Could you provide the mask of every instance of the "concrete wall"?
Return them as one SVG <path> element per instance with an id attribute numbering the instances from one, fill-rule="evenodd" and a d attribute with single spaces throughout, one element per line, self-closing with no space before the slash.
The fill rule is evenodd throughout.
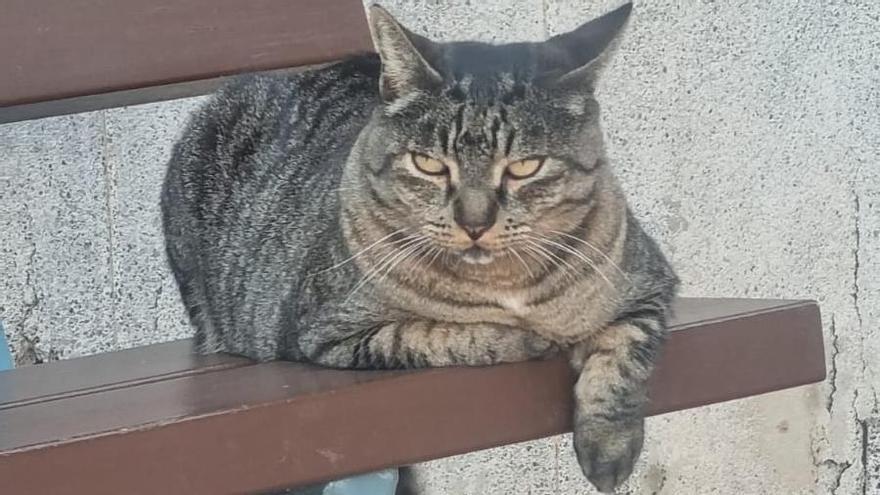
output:
<path id="1" fill-rule="evenodd" d="M 600 90 L 610 153 L 627 188 L 632 204 L 671 256 L 684 282 L 684 295 L 811 298 L 820 300 L 825 324 L 829 378 L 824 384 L 649 419 L 647 448 L 627 493 L 706 494 L 880 493 L 880 358 L 880 66 L 880 3 L 873 0 L 812 2 L 746 0 L 742 2 L 643 0 L 636 3 L 634 22 Z M 0 126 L 0 311 L 20 363 L 65 358 L 183 337 L 188 331 L 162 255 L 156 199 L 167 153 L 187 114 L 200 100 L 194 99 Z M 539 39 L 574 26 L 618 2 L 561 0 L 423 1 L 392 0 L 385 5 L 417 31 L 442 39 L 470 37 L 485 40 Z M 589 492 L 572 456 L 568 436 L 432 462 L 424 480 L 430 494 L 572 494 Z"/>

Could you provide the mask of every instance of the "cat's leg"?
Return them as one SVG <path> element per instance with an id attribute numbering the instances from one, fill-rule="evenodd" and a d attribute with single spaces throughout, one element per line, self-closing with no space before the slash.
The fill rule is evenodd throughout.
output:
<path id="1" fill-rule="evenodd" d="M 361 369 L 440 367 L 461 365 L 476 366 L 522 361 L 552 355 L 556 350 L 554 344 L 532 332 L 514 327 L 487 323 L 464 324 L 423 320 L 409 320 L 405 321 L 378 323 L 355 333 L 349 333 L 330 327 L 318 332 L 303 334 L 298 340 L 300 351 L 311 361 L 325 366 Z M 333 339 L 334 334 L 344 336 Z"/>
<path id="2" fill-rule="evenodd" d="M 304 332 L 298 340 L 299 352 L 312 362 L 331 367 L 360 369 L 434 367 L 461 365 L 475 366 L 527 360 L 552 355 L 557 351 L 555 345 L 531 332 L 517 328 L 490 324 L 460 324 L 436 322 L 421 320 L 410 320 L 377 324 L 355 333 L 348 333 L 344 324 L 322 324 L 320 332 Z M 401 468 L 396 495 L 417 495 L 418 489 L 410 468 Z M 337 335 L 336 339 L 327 337 Z"/>
<path id="3" fill-rule="evenodd" d="M 578 375 L 575 391 L 574 445 L 581 468 L 592 484 L 602 492 L 610 493 L 629 476 L 642 449 L 644 425 L 643 415 L 647 396 L 647 381 L 653 369 L 653 364 L 665 337 L 665 317 L 662 311 L 649 309 L 635 312 L 616 321 L 597 336 L 572 348 L 571 363 Z"/>

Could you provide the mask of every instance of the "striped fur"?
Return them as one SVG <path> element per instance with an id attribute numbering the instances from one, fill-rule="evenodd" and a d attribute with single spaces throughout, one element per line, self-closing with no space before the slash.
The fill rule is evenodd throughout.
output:
<path id="1" fill-rule="evenodd" d="M 407 31 L 378 7 L 371 11 L 373 34 L 381 57 L 366 54 L 331 66 L 291 76 L 246 77 L 222 89 L 192 117 L 170 160 L 161 199 L 168 258 L 203 352 L 226 351 L 259 360 L 288 359 L 342 368 L 401 368 L 491 364 L 541 358 L 564 350 L 577 371 L 575 447 L 586 476 L 601 490 L 610 491 L 628 476 L 641 448 L 645 384 L 665 336 L 665 319 L 678 281 L 661 253 L 631 214 L 605 154 L 593 88 L 607 47 L 629 13 L 625 8 L 548 42 L 496 46 L 470 42 L 438 44 Z M 535 176 L 514 180 L 505 170 L 509 163 L 538 156 L 543 164 Z M 426 175 L 413 166 L 412 152 L 435 158 L 448 166 L 445 175 Z M 488 221 L 490 225 L 476 241 L 467 235 L 465 222 Z"/>

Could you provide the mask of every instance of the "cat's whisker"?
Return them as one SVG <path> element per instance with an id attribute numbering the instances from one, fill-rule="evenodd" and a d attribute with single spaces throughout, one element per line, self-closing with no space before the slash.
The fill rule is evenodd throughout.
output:
<path id="1" fill-rule="evenodd" d="M 347 297 L 349 297 L 360 287 L 363 282 L 377 270 L 383 266 L 386 261 L 396 254 L 405 249 L 414 242 L 418 241 L 418 236 L 410 235 L 405 237 L 405 242 L 400 246 L 393 246 L 394 242 L 386 246 L 391 248 L 390 251 L 382 255 L 371 269 L 361 278 Z"/>
<path id="2" fill-rule="evenodd" d="M 433 255 L 437 248 L 433 245 L 429 245 L 425 247 L 422 255 L 420 255 L 417 259 L 413 260 L 413 265 L 418 265 L 424 263 L 424 261 L 429 259 Z M 423 268 L 426 268 L 430 265 L 423 265 Z"/>
<path id="3" fill-rule="evenodd" d="M 542 259 L 546 260 L 550 267 L 555 267 L 559 269 L 563 277 L 566 281 L 573 282 L 578 279 L 578 273 L 577 269 L 560 257 L 556 255 L 549 250 L 539 245 L 531 246 L 532 252 L 537 253 Z"/>
<path id="4" fill-rule="evenodd" d="M 414 239 L 403 246 L 397 248 L 377 262 L 377 266 L 361 279 L 346 297 L 346 302 L 361 288 L 372 280 L 376 275 L 385 270 L 386 267 L 394 263 L 402 256 L 410 254 L 412 250 L 430 241 L 430 239 L 423 236 L 414 236 Z"/>
<path id="5" fill-rule="evenodd" d="M 511 246 L 507 251 L 519 260 L 519 261 L 528 274 L 530 279 L 534 279 L 534 275 L 527 263 L 518 252 L 515 247 Z"/>
<path id="6" fill-rule="evenodd" d="M 570 239 L 581 243 L 589 248 L 601 256 L 619 273 L 629 282 L 630 281 L 629 277 L 608 255 L 591 243 L 585 240 L 561 231 L 551 230 L 550 232 Z"/>
<path id="7" fill-rule="evenodd" d="M 501 251 L 503 256 L 507 258 L 508 263 L 512 263 L 513 258 L 514 259 L 512 254 L 509 248 L 506 248 Z"/>
<path id="8" fill-rule="evenodd" d="M 340 267 L 362 255 L 394 236 L 402 233 L 409 229 L 405 228 L 401 228 L 383 237 L 352 255 L 348 258 L 329 267 L 320 270 L 309 275 L 311 277 L 330 271 Z"/>
<path id="9" fill-rule="evenodd" d="M 508 264 L 512 264 L 514 259 L 515 259 L 513 255 L 509 249 L 506 249 L 502 251 L 502 255 L 507 259 Z M 500 254 L 499 257 L 501 256 Z"/>
<path id="10" fill-rule="evenodd" d="M 446 250 L 444 250 L 443 254 L 441 257 L 441 263 L 448 266 L 449 262 L 450 251 Z"/>
<path id="11" fill-rule="evenodd" d="M 429 245 L 427 246 L 422 246 L 422 252 L 413 259 L 412 260 L 412 265 L 415 266 L 419 265 L 420 263 L 433 253 L 436 248 L 437 247 Z"/>
<path id="12" fill-rule="evenodd" d="M 615 285 L 611 281 L 597 265 L 597 264 L 583 253 L 569 246 L 552 240 L 542 236 L 529 236 L 534 240 L 545 243 L 547 245 L 553 246 L 565 252 L 570 254 L 587 265 L 593 270 L 608 284 L 610 288 L 614 289 Z"/>
<path id="13" fill-rule="evenodd" d="M 578 270 L 563 258 L 557 255 L 545 247 L 532 241 L 525 241 L 528 243 L 535 249 L 542 253 L 546 258 L 557 266 L 563 269 L 564 273 L 571 278 L 576 279 L 578 274 Z"/>
<path id="14" fill-rule="evenodd" d="M 389 262 L 385 269 L 379 274 L 379 278 L 375 282 L 380 285 L 390 273 L 398 266 L 407 261 L 419 256 L 422 251 L 426 249 L 426 244 L 431 240 L 426 238 L 420 242 L 412 246 L 404 253 L 402 253 Z"/>
<path id="15" fill-rule="evenodd" d="M 549 272 L 552 267 L 552 263 L 549 267 L 543 255 L 532 247 L 528 245 L 523 245 L 524 251 L 526 255 L 535 260 L 540 264 L 542 269 L 545 272 Z"/>
<path id="16" fill-rule="evenodd" d="M 426 270 L 430 268 L 440 255 L 444 253 L 445 251 L 442 247 L 438 247 L 431 248 L 436 251 L 433 255 L 433 256 L 429 261 L 426 267 Z"/>

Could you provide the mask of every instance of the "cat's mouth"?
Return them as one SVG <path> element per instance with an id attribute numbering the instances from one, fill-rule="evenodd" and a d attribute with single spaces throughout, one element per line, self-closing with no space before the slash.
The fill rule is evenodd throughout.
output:
<path id="1" fill-rule="evenodd" d="M 461 257 L 464 262 L 471 264 L 476 264 L 485 265 L 490 263 L 493 261 L 494 257 L 493 253 L 479 246 L 475 245 L 461 252 Z"/>

